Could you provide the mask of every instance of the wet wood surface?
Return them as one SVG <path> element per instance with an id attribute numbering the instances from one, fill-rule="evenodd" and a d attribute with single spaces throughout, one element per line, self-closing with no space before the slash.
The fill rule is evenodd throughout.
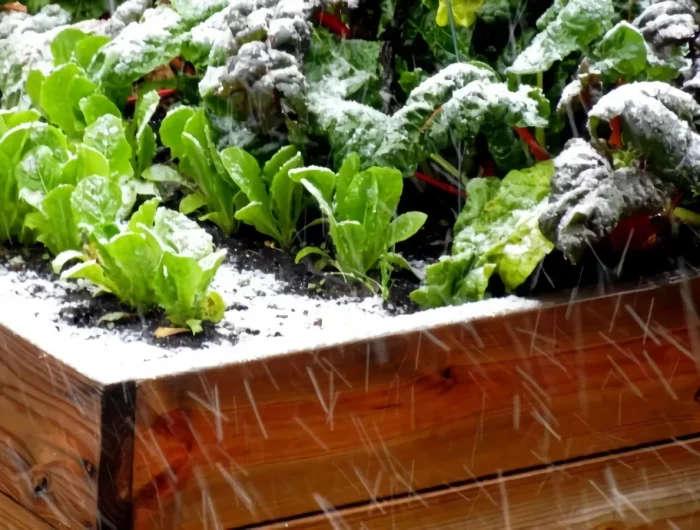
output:
<path id="1" fill-rule="evenodd" d="M 373 502 L 460 482 L 700 432 L 700 377 L 694 352 L 700 351 L 700 333 L 694 300 L 700 300 L 700 280 L 565 303 L 547 309 L 395 336 L 372 342 L 321 350 L 141 382 L 137 390 L 133 486 L 134 522 L 137 529 L 171 529 L 232 528 L 321 512 L 331 507 L 341 511 L 352 505 Z"/>
<path id="2" fill-rule="evenodd" d="M 50 530 L 53 528 L 34 514 L 21 506 L 5 495 L 0 494 L 0 529 L 15 530 Z"/>
<path id="3" fill-rule="evenodd" d="M 0 325 L 0 492 L 19 506 L 58 529 L 97 528 L 97 474 L 100 452 L 100 407 L 101 393 L 97 386 L 76 372 Z M 0 522 L 0 528 L 12 528 L 6 519 Z M 9 500 L 1 496 L 8 511 L 12 506 Z"/>
<path id="4" fill-rule="evenodd" d="M 496 478 L 460 487 L 447 488 L 436 492 L 380 502 L 341 511 L 329 510 L 324 514 L 273 525 L 270 530 L 374 529 L 389 528 L 398 530 L 419 529 L 453 530 L 563 528 L 572 530 L 697 529 L 700 525 L 700 441 L 685 441 L 553 467 L 505 478 Z"/>

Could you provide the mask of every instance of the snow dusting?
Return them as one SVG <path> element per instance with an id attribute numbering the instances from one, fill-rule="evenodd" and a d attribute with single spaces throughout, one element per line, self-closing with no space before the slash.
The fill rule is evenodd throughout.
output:
<path id="1" fill-rule="evenodd" d="M 224 320 L 216 327 L 217 335 L 200 348 L 162 348 L 148 343 L 144 333 L 108 321 L 99 326 L 81 327 L 73 324 L 64 316 L 89 304 L 85 301 L 69 301 L 87 284 L 44 278 L 32 271 L 22 270 L 22 261 L 15 259 L 0 266 L 0 323 L 89 377 L 105 384 L 132 379 L 145 379 L 172 373 L 194 370 L 338 344 L 375 338 L 510 312 L 540 307 L 543 303 L 511 297 L 393 317 L 385 308 L 380 297 L 346 297 L 330 300 L 289 293 L 286 284 L 271 274 L 255 270 L 240 270 L 228 263 L 221 267 L 212 287 L 221 294 L 227 306 Z M 417 262 L 413 264 L 420 270 L 424 264 Z"/>

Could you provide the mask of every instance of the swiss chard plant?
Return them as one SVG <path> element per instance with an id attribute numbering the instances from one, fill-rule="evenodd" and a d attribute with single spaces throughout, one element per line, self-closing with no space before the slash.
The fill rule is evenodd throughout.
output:
<path id="1" fill-rule="evenodd" d="M 295 181 L 290 178 L 290 172 L 303 166 L 303 158 L 294 146 L 287 146 L 278 151 L 261 169 L 255 157 L 240 148 L 232 147 L 225 149 L 221 154 L 222 161 L 231 179 L 241 191 L 236 195 L 235 202 L 238 207 L 234 217 L 240 221 L 255 227 L 257 231 L 273 238 L 284 249 L 290 248 L 297 233 L 298 221 L 307 204 L 304 188 L 299 181 Z"/>
<path id="2" fill-rule="evenodd" d="M 439 262 L 429 266 L 426 271 L 426 285 L 411 293 L 411 298 L 423 307 L 437 307 L 484 299 L 491 275 L 498 274 L 507 290 L 511 291 L 522 284 L 554 246 L 538 229 L 539 214 L 546 208 L 550 182 L 555 167 L 550 160 L 521 171 L 512 171 L 501 180 L 493 177 L 472 179 L 467 186 L 468 200 L 455 223 L 452 255 L 442 257 Z"/>
<path id="3" fill-rule="evenodd" d="M 219 322 L 223 317 L 225 305 L 220 295 L 208 289 L 226 254 L 224 250 L 214 251 L 211 236 L 194 222 L 177 212 L 158 206 L 160 200 L 152 199 L 141 206 L 128 223 L 111 236 L 107 233 L 92 235 L 89 252 L 69 251 L 59 255 L 54 262 L 54 269 L 58 272 L 67 264 L 77 258 L 80 262 L 62 273 L 61 278 L 85 278 L 104 291 L 112 293 L 125 303 L 143 312 L 160 307 L 174 326 L 187 326 L 195 333 L 202 331 L 202 321 Z M 118 203 L 112 201 L 112 209 Z"/>
<path id="4" fill-rule="evenodd" d="M 310 167 L 289 171 L 291 179 L 302 184 L 315 200 L 328 226 L 333 249 L 329 251 L 318 247 L 305 247 L 296 256 L 297 262 L 309 255 L 321 255 L 319 267 L 331 266 L 338 270 L 343 276 L 363 282 L 374 291 L 379 288 L 385 297 L 389 294 L 390 275 L 395 266 L 411 270 L 410 265 L 402 256 L 394 251 L 395 245 L 413 236 L 425 223 L 427 216 L 420 212 L 408 212 L 395 217 L 398 205 L 403 189 L 403 177 L 399 170 L 391 168 L 372 167 L 362 171 L 360 156 L 352 153 L 343 163 L 337 174 L 326 168 Z M 379 284 L 368 275 L 368 271 L 378 268 L 382 276 Z"/>

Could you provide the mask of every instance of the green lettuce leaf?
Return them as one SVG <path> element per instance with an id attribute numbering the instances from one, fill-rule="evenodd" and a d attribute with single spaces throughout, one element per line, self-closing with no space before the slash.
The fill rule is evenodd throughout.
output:
<path id="1" fill-rule="evenodd" d="M 297 255 L 297 261 L 310 254 L 324 255 L 324 261 L 338 269 L 344 276 L 363 282 L 373 290 L 376 284 L 367 274 L 370 269 L 379 269 L 381 273 L 380 287 L 383 295 L 388 297 L 390 276 L 396 256 L 393 252 L 394 245 L 411 237 L 423 226 L 427 216 L 419 212 L 411 212 L 394 219 L 403 188 L 403 178 L 401 172 L 393 168 L 373 167 L 360 172 L 360 160 L 358 154 L 351 154 L 344 162 L 337 174 L 324 168 L 307 168 L 290 172 L 292 180 L 300 182 L 315 200 L 329 226 L 329 234 L 333 244 L 334 253 L 332 259 L 324 252 L 314 247 L 302 249 Z"/>
<path id="2" fill-rule="evenodd" d="M 229 177 L 213 142 L 210 124 L 203 110 L 198 110 L 185 124 L 182 135 L 182 155 L 180 161 L 180 168 L 183 173 L 194 181 L 196 186 L 197 208 L 184 210 L 181 204 L 181 211 L 193 211 L 203 206 L 206 213 L 201 219 L 209 220 L 216 224 L 227 234 L 231 234 L 237 227 L 234 196 L 238 193 L 238 188 Z"/>
<path id="3" fill-rule="evenodd" d="M 263 171 L 253 156 L 236 147 L 227 148 L 221 154 L 222 161 L 231 179 L 240 190 L 239 195 L 245 196 L 237 199 L 238 208 L 235 215 L 236 219 L 250 225 L 254 226 L 256 230 L 273 238 L 285 249 L 290 248 L 297 232 L 298 221 L 306 205 L 302 197 L 303 188 L 300 182 L 291 180 L 290 173 L 303 165 L 302 155 L 293 147 L 289 146 L 280 150 L 266 165 Z"/>
<path id="4" fill-rule="evenodd" d="M 217 322 L 223 318 L 225 306 L 221 298 L 217 293 L 209 291 L 209 286 L 225 257 L 225 251 L 214 252 L 210 235 L 195 223 L 181 214 L 162 208 L 157 208 L 157 200 L 151 200 L 143 204 L 130 223 L 118 233 L 109 238 L 93 238 L 93 245 L 100 259 L 91 261 L 87 256 L 69 252 L 58 256 L 54 262 L 55 268 L 61 268 L 70 261 L 77 258 L 83 261 L 64 271 L 61 278 L 85 278 L 101 288 L 118 296 L 124 302 L 144 312 L 159 306 L 175 326 L 189 326 L 194 333 L 202 330 L 201 325 L 202 320 Z"/>

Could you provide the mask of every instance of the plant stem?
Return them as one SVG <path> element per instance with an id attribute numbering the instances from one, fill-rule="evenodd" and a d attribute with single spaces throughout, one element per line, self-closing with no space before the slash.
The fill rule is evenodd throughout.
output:
<path id="1" fill-rule="evenodd" d="M 545 132 L 543 128 L 538 127 L 535 132 L 535 136 L 537 141 L 542 148 L 546 150 L 546 145 Z M 543 89 L 543 73 L 538 71 L 537 76 L 537 84 L 538 88 Z"/>
<path id="2" fill-rule="evenodd" d="M 440 167 L 453 177 L 459 180 L 460 176 L 459 171 L 451 164 L 445 159 L 435 152 L 430 155 L 430 159 L 437 163 Z"/>
<path id="3" fill-rule="evenodd" d="M 700 214 L 697 213 L 682 207 L 677 207 L 672 210 L 671 215 L 673 219 L 682 223 L 687 224 L 693 226 L 700 226 Z"/>

